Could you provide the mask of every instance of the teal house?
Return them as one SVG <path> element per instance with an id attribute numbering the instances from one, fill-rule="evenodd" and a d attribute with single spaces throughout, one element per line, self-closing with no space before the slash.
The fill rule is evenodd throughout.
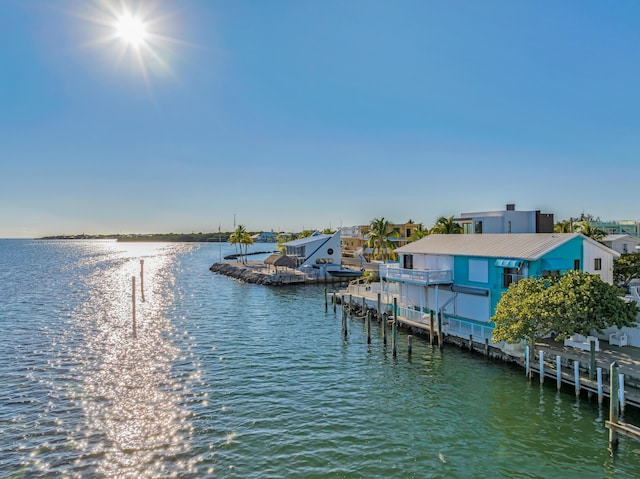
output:
<path id="1" fill-rule="evenodd" d="M 530 233 L 526 234 L 473 234 L 431 235 L 397 249 L 399 264 L 381 266 L 380 275 L 385 281 L 387 292 L 397 297 L 400 315 L 415 322 L 423 322 L 428 311 L 441 312 L 449 334 L 467 338 L 471 335 L 476 339 L 490 338 L 493 326 L 490 320 L 501 297 L 510 284 L 530 276 L 537 277 L 561 274 L 566 271 L 575 269 L 600 275 L 605 282 L 613 283 L 613 262 L 620 254 L 589 238 L 577 233 Z"/>

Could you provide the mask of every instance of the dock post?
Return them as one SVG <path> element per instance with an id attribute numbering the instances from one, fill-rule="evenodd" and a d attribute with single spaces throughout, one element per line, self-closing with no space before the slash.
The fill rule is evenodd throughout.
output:
<path id="1" fill-rule="evenodd" d="M 576 396 L 579 396 L 580 392 L 580 386 L 579 365 L 579 361 L 575 360 L 574 363 L 574 378 L 575 392 Z"/>
<path id="2" fill-rule="evenodd" d="M 393 311 L 392 334 L 392 352 L 394 358 L 397 354 L 397 298 L 394 297 L 393 304 L 394 311 Z"/>
<path id="3" fill-rule="evenodd" d="M 545 375 L 544 370 L 544 351 L 540 349 L 539 354 L 539 366 L 540 384 L 543 384 L 544 382 Z"/>
<path id="4" fill-rule="evenodd" d="M 381 293 L 377 293 L 377 319 L 380 321 L 382 318 L 381 305 Z"/>
<path id="5" fill-rule="evenodd" d="M 603 395 L 602 371 L 602 368 L 597 368 L 596 372 L 597 380 L 597 389 L 598 403 L 600 406 L 603 402 L 604 393 Z"/>
<path id="6" fill-rule="evenodd" d="M 352 316 L 353 314 L 353 303 L 352 298 L 353 298 L 352 294 L 349 294 L 349 316 Z"/>
<path id="7" fill-rule="evenodd" d="M 327 288 L 325 285 L 324 290 L 324 296 L 325 308 L 325 312 L 329 311 L 328 310 L 328 299 L 327 292 Z"/>
<path id="8" fill-rule="evenodd" d="M 347 312 L 345 307 L 343 305 L 342 310 L 342 328 L 344 337 L 346 338 L 348 334 L 347 321 Z"/>
<path id="9" fill-rule="evenodd" d="M 336 313 L 336 304 L 337 300 L 336 296 L 336 292 L 334 290 L 333 295 L 333 312 Z"/>
<path id="10" fill-rule="evenodd" d="M 619 376 L 619 394 L 620 410 L 620 414 L 624 416 L 625 404 L 626 406 L 625 393 L 625 388 L 624 390 L 625 383 L 624 374 L 620 373 Z"/>
<path id="11" fill-rule="evenodd" d="M 132 276 L 132 327 L 133 337 L 136 338 L 137 336 L 136 309 L 136 293 L 135 276 Z"/>
<path id="12" fill-rule="evenodd" d="M 141 301 L 145 303 L 144 286 L 144 259 L 140 259 L 140 281 Z"/>
<path id="13" fill-rule="evenodd" d="M 365 323 L 366 321 L 366 328 L 367 344 L 371 344 L 371 319 L 372 313 L 371 311 L 367 311 L 366 316 Z"/>
<path id="14" fill-rule="evenodd" d="M 366 298 L 363 293 L 362 304 L 362 311 L 363 315 L 364 315 L 367 309 L 366 304 Z"/>
<path id="15" fill-rule="evenodd" d="M 610 366 L 610 411 L 609 422 L 614 425 L 618 423 L 619 417 L 619 411 L 618 388 L 619 383 L 618 376 L 618 363 L 614 361 Z M 617 445 L 618 441 L 618 433 L 613 426 L 609 428 L 609 443 L 612 447 Z"/>
<path id="16" fill-rule="evenodd" d="M 381 325 L 382 329 L 382 333 L 383 343 L 385 346 L 387 343 L 387 333 L 386 335 L 387 321 L 388 315 L 386 311 L 382 315 Z"/>
<path id="17" fill-rule="evenodd" d="M 442 350 L 443 348 L 443 343 L 442 322 L 442 313 L 440 310 L 438 313 L 438 344 L 440 349 Z"/>
<path id="18" fill-rule="evenodd" d="M 525 373 L 527 378 L 530 378 L 530 348 L 528 344 L 525 349 Z"/>
<path id="19" fill-rule="evenodd" d="M 589 376 L 589 380 L 593 380 L 595 375 L 596 361 L 596 350 L 595 352 L 596 345 L 595 340 L 591 340 L 590 343 L 590 357 Z"/>
<path id="20" fill-rule="evenodd" d="M 429 332 L 430 338 L 430 343 L 432 346 L 435 342 L 434 323 L 434 311 L 430 309 L 430 328 Z"/>
<path id="21" fill-rule="evenodd" d="M 562 374 L 561 357 L 560 355 L 556 355 L 556 376 L 557 390 L 560 391 L 562 386 Z"/>
<path id="22" fill-rule="evenodd" d="M 484 353 L 487 358 L 489 357 L 489 339 L 487 338 L 485 338 L 485 342 Z"/>
<path id="23" fill-rule="evenodd" d="M 408 335 L 407 340 L 408 338 L 408 355 L 411 356 L 412 352 L 412 347 L 413 337 L 412 335 Z"/>
<path id="24" fill-rule="evenodd" d="M 468 347 L 469 351 L 473 351 L 473 336 L 471 333 L 469 336 L 469 342 Z"/>

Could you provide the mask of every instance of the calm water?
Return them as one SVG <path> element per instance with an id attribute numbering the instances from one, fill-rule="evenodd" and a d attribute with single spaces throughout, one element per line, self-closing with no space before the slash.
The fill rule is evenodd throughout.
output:
<path id="1" fill-rule="evenodd" d="M 558 478 L 631 478 L 640 476 L 640 445 L 623 437 L 616 457 L 608 452 L 604 415 L 593 403 L 525 380 L 523 371 L 457 349 L 435 350 L 421 341 L 415 341 L 411 359 L 406 355 L 406 338 L 401 332 L 398 358 L 394 359 L 382 343 L 378 326 L 374 325 L 373 343 L 368 347 L 362 322 L 351 320 L 348 340 L 342 340 L 339 314 L 325 313 L 322 287 L 273 288 L 244 284 L 208 272 L 209 265 L 220 258 L 219 244 L 125 244 L 108 241 L 60 241 L 0 240 L 0 477 L 200 477 L 249 478 L 309 477 Z M 138 338 L 131 335 L 131 276 L 140 274 L 140 259 L 144 259 L 145 302 L 137 302 Z"/>

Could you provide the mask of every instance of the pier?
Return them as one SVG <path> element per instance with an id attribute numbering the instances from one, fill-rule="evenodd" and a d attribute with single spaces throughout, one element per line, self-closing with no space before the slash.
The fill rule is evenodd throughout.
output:
<path id="1" fill-rule="evenodd" d="M 345 283 L 348 279 L 332 276 L 329 274 L 324 275 L 308 273 L 291 268 L 272 269 L 263 262 L 254 261 L 245 263 L 235 262 L 216 262 L 209 269 L 213 272 L 237 279 L 249 283 L 274 286 L 300 284 L 338 284 Z"/>
<path id="2" fill-rule="evenodd" d="M 394 296 L 364 285 L 351 284 L 348 290 L 338 292 L 337 301 L 347 303 L 343 306 L 356 317 L 369 316 L 378 319 L 391 318 L 410 334 L 424 336 L 433 344 L 454 346 L 480 354 L 490 358 L 517 364 L 523 367 L 530 380 L 537 378 L 542 383 L 546 380 L 556 381 L 558 389 L 565 387 L 573 389 L 577 396 L 584 395 L 595 398 L 601 403 L 611 395 L 609 366 L 616 361 L 622 384 L 619 396 L 622 413 L 625 407 L 640 408 L 640 348 L 612 345 L 605 340 L 599 340 L 599 351 L 590 351 L 565 345 L 560 341 L 549 338 L 536 342 L 532 351 L 522 346 L 491 342 L 491 327 L 479 324 L 463 325 L 456 318 L 440 317 L 434 310 L 426 313 L 398 307 L 394 308 Z"/>

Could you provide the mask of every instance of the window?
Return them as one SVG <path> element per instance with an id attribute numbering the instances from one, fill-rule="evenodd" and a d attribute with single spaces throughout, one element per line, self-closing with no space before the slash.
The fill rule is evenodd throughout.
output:
<path id="1" fill-rule="evenodd" d="M 482 221 L 476 221 L 475 224 L 475 233 L 478 234 L 482 234 Z"/>
<path id="2" fill-rule="evenodd" d="M 579 259 L 575 259 L 574 262 L 574 270 L 580 270 L 580 261 Z"/>
<path id="3" fill-rule="evenodd" d="M 484 283 L 488 283 L 488 260 L 484 259 L 469 258 L 468 263 L 468 277 L 469 281 Z"/>
<path id="4" fill-rule="evenodd" d="M 596 271 L 600 271 L 602 268 L 602 259 L 600 258 L 594 258 L 594 270 Z"/>
<path id="5" fill-rule="evenodd" d="M 411 237 L 412 233 L 411 234 L 411 230 L 412 229 L 408 228 L 406 230 L 406 236 L 407 238 Z"/>
<path id="6" fill-rule="evenodd" d="M 413 256 L 411 255 L 404 255 L 403 258 L 403 268 L 406 269 L 413 269 Z"/>
<path id="7" fill-rule="evenodd" d="M 333 255 L 334 251 L 332 248 L 330 248 L 327 250 L 327 254 L 332 255 Z"/>
<path id="8" fill-rule="evenodd" d="M 503 281 L 503 287 L 508 288 L 511 283 L 518 282 L 523 277 L 520 273 L 519 268 L 504 268 Z"/>

